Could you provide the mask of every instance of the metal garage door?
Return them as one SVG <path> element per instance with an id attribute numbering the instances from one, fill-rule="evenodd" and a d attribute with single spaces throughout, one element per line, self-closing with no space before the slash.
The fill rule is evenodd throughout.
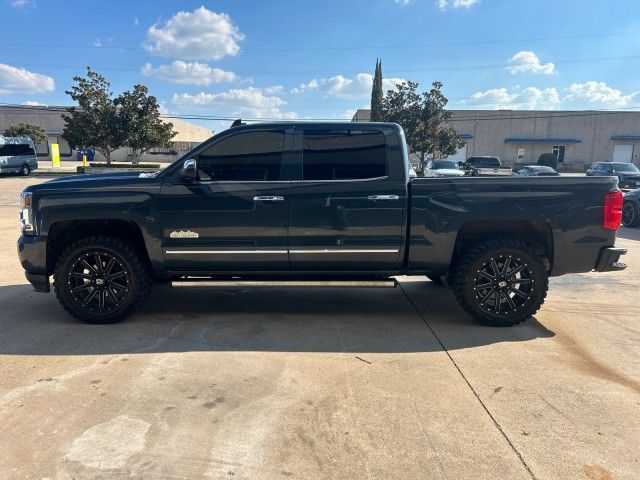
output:
<path id="1" fill-rule="evenodd" d="M 614 145 L 613 158 L 613 162 L 631 162 L 633 155 L 633 144 L 623 144 L 621 145 Z"/>

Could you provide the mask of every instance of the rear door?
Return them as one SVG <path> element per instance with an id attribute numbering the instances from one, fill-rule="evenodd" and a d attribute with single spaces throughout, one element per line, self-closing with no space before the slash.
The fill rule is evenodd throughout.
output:
<path id="1" fill-rule="evenodd" d="M 405 166 L 397 133 L 393 129 L 338 126 L 311 126 L 296 130 L 295 142 L 296 160 L 290 197 L 289 244 L 291 268 L 295 271 L 389 271 L 398 265 L 404 240 L 405 210 L 407 190 Z"/>
<path id="2" fill-rule="evenodd" d="M 285 164 L 285 130 L 278 128 L 253 129 L 233 131 L 205 147 L 196 157 L 199 178 L 191 183 L 169 178 L 162 187 L 159 203 L 164 255 L 169 269 L 175 271 L 204 272 L 289 271 L 287 235 L 290 182 Z"/>

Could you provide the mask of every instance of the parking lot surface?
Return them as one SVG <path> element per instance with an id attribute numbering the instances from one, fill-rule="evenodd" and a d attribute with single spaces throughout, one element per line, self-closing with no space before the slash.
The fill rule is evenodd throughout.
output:
<path id="1" fill-rule="evenodd" d="M 281 289 L 173 290 L 166 285 L 157 286 L 143 308 L 124 323 L 106 326 L 80 324 L 66 314 L 51 294 L 36 293 L 26 282 L 16 254 L 18 193 L 24 186 L 42 179 L 2 177 L 0 186 L 0 479 L 166 478 L 303 479 L 639 479 L 640 471 L 640 230 L 621 229 L 618 243 L 629 248 L 625 272 L 571 275 L 552 279 L 548 300 L 534 320 L 507 330 L 476 325 L 456 303 L 451 292 L 420 277 L 401 278 L 399 289 L 367 290 Z"/>

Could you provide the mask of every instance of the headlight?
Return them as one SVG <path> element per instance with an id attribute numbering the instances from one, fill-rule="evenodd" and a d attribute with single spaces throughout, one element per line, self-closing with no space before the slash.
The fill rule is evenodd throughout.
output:
<path id="1" fill-rule="evenodd" d="M 19 216 L 20 219 L 22 232 L 25 234 L 34 234 L 35 231 L 33 223 L 32 206 L 32 192 L 22 192 L 20 195 L 20 204 L 21 210 Z"/>

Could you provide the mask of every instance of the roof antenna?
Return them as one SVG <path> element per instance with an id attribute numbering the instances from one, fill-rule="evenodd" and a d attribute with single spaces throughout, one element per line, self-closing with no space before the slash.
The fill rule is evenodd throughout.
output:
<path id="1" fill-rule="evenodd" d="M 242 123 L 241 119 L 237 119 L 231 124 L 231 128 L 239 126 L 244 125 L 244 123 Z"/>

